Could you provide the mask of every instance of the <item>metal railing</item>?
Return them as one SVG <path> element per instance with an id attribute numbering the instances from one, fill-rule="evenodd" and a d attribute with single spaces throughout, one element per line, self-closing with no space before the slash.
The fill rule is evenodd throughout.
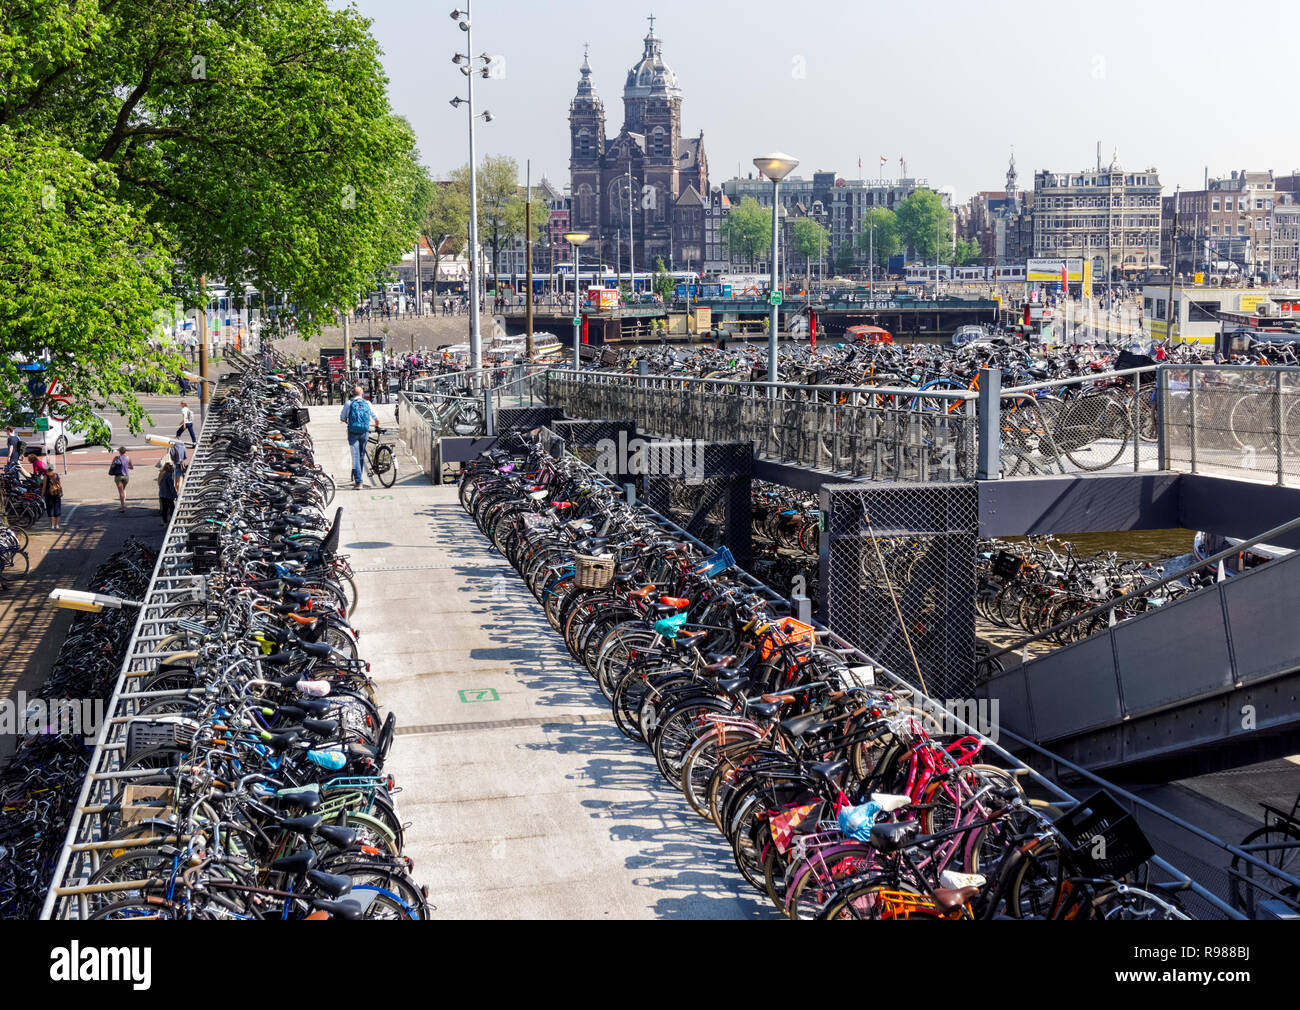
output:
<path id="1" fill-rule="evenodd" d="M 661 437 L 698 439 L 711 442 L 750 442 L 760 457 L 826 471 L 885 480 L 963 480 L 975 477 L 977 435 L 974 391 L 792 384 L 631 374 L 554 368 L 548 373 L 547 400 L 574 416 L 592 418 L 632 418 L 641 430 Z"/>
<path id="2" fill-rule="evenodd" d="M 1160 412 L 1165 468 L 1191 473 L 1225 476 L 1289 486 L 1300 485 L 1300 367 L 1282 366 L 1194 364 L 1161 366 Z"/>
<path id="3" fill-rule="evenodd" d="M 211 484 L 204 481 L 208 474 L 229 470 L 228 461 L 212 459 L 212 442 L 220 426 L 210 418 L 202 429 L 140 611 L 119 676 L 106 707 L 106 717 L 94 745 L 85 780 L 69 820 L 65 843 L 53 873 L 40 918 L 85 919 L 89 913 L 85 888 L 91 875 L 98 869 L 105 847 L 99 814 L 118 786 L 140 777 L 156 774 L 157 769 L 121 770 L 128 724 L 133 716 L 156 695 L 138 690 L 139 683 L 155 670 L 162 655 L 156 645 L 175 634 L 175 620 L 165 615 L 176 605 L 202 597 L 204 578 L 189 573 L 193 557 L 188 541 L 200 499 L 210 494 Z M 220 399 L 229 381 L 223 377 L 215 396 Z"/>
<path id="4" fill-rule="evenodd" d="M 1150 366 L 1074 377 L 1000 389 L 999 455 L 1003 477 L 1095 472 L 1131 472 L 1154 471 L 1161 465 L 1158 438 L 1156 383 L 1158 366 Z"/>

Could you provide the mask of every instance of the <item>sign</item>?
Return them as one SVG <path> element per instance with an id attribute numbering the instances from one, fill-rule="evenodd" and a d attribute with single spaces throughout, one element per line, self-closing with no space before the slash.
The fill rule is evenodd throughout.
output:
<path id="1" fill-rule="evenodd" d="M 772 291 L 769 296 L 769 303 L 774 306 L 779 306 L 782 302 L 782 293 L 778 291 Z"/>
<path id="2" fill-rule="evenodd" d="M 580 325 L 582 319 L 578 316 L 572 317 L 572 325 L 576 327 Z"/>
<path id="3" fill-rule="evenodd" d="M 1082 259 L 1072 258 L 1067 260 L 1063 259 L 1032 258 L 1027 261 L 1026 279 L 1030 282 L 1061 282 L 1063 267 L 1067 272 L 1069 282 L 1081 282 L 1085 279 L 1083 273 L 1084 263 Z"/>
<path id="4" fill-rule="evenodd" d="M 1268 300 L 1268 295 L 1246 295 L 1242 294 L 1240 298 L 1239 310 L 1243 312 L 1256 312 L 1261 302 Z"/>
<path id="5" fill-rule="evenodd" d="M 1199 271 L 1194 273 L 1194 283 L 1197 285 L 1204 285 L 1204 273 Z"/>
<path id="6" fill-rule="evenodd" d="M 37 417 L 35 424 L 35 431 L 50 431 L 50 419 L 47 417 Z"/>

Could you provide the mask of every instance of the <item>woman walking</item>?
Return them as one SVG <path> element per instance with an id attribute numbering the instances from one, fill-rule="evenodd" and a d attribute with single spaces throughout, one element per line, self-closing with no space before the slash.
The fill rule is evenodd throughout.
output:
<path id="1" fill-rule="evenodd" d="M 178 495 L 178 490 L 176 476 L 176 469 L 171 460 L 164 460 L 158 476 L 158 493 L 163 525 L 167 526 L 173 513 Z"/>
<path id="2" fill-rule="evenodd" d="M 118 453 L 110 464 L 109 475 L 113 477 L 118 491 L 120 503 L 119 513 L 126 514 L 126 501 L 125 497 L 129 479 L 129 472 L 133 467 L 133 463 L 128 455 L 125 447 L 119 447 Z"/>
<path id="3" fill-rule="evenodd" d="M 51 531 L 60 531 L 61 502 L 63 490 L 60 476 L 52 467 L 45 467 L 42 478 L 42 491 Z"/>

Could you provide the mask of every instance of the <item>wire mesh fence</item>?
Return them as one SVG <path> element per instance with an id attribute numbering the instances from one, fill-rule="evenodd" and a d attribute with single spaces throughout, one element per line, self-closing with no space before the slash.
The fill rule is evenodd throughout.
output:
<path id="1" fill-rule="evenodd" d="M 965 480 L 974 478 L 977 440 L 974 393 L 963 391 L 933 391 L 776 384 L 587 372 L 554 369 L 548 374 L 548 403 L 562 406 L 573 416 L 633 418 L 641 430 L 666 438 L 689 438 L 712 442 L 749 441 L 760 456 L 816 469 L 881 480 Z"/>
<path id="2" fill-rule="evenodd" d="M 1193 473 L 1215 474 L 1292 486 L 1300 484 L 1300 367 L 1198 365 L 1162 367 L 1161 415 L 1167 467 Z"/>
<path id="3" fill-rule="evenodd" d="M 1157 368 L 1151 367 L 1108 373 L 1102 378 L 1090 375 L 1033 386 L 1020 386 L 1001 391 L 999 428 L 1002 477 L 1105 471 L 1136 472 L 1160 468 L 1159 437 L 1157 419 Z"/>
<path id="4" fill-rule="evenodd" d="M 820 586 L 829 627 L 935 698 L 962 699 L 972 694 L 975 663 L 975 594 L 978 505 L 975 486 L 970 483 L 932 483 L 922 486 L 896 482 L 887 484 L 828 484 L 821 487 L 822 533 Z"/>

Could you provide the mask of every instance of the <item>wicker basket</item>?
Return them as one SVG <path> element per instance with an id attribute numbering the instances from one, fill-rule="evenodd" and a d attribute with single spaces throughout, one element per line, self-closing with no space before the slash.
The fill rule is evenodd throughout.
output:
<path id="1" fill-rule="evenodd" d="M 575 560 L 575 582 L 578 588 L 587 589 L 605 589 L 613 579 L 615 567 L 615 557 L 607 555 L 576 555 Z"/>

